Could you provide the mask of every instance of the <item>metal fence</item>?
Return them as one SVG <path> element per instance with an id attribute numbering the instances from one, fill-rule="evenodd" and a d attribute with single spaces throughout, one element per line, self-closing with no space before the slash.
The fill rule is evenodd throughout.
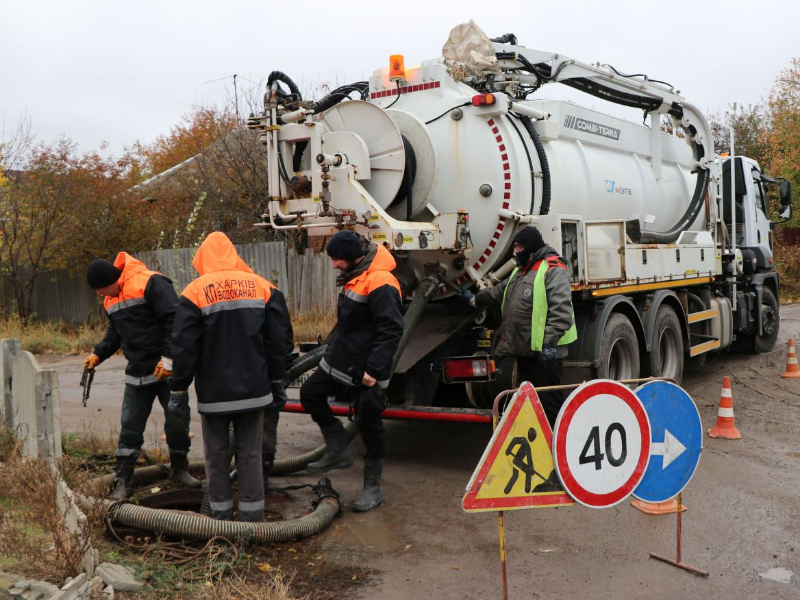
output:
<path id="1" fill-rule="evenodd" d="M 312 310 L 329 310 L 336 306 L 336 293 L 335 274 L 325 254 L 316 254 L 309 249 L 304 256 L 291 251 L 287 254 L 283 241 L 236 245 L 239 255 L 257 273 L 276 284 L 286 295 L 290 308 L 296 313 Z M 86 283 L 84 272 L 64 271 L 47 271 L 39 275 L 34 287 L 34 317 L 40 321 L 61 321 L 73 323 L 81 323 L 94 319 L 103 319 L 102 304 Z M 161 272 L 171 278 L 178 294 L 198 275 L 191 263 L 197 249 L 187 248 L 183 249 L 136 253 L 136 257 L 141 260 L 151 269 Z M 0 282 L 0 300 L 6 307 L 11 306 L 11 295 L 7 286 Z"/>

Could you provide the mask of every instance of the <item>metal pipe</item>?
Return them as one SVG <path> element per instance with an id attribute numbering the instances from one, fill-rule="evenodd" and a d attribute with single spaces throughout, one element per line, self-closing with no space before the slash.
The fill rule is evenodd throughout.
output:
<path id="1" fill-rule="evenodd" d="M 421 408 L 411 410 L 387 408 L 382 413 L 382 418 L 387 419 L 456 422 L 491 423 L 491 416 L 487 412 L 437 412 L 437 409 Z M 306 413 L 300 402 L 288 402 L 283 409 L 285 412 Z M 349 416 L 351 407 L 335 405 L 330 407 L 336 416 Z"/>
<path id="2" fill-rule="evenodd" d="M 549 115 L 543 111 L 524 105 L 520 103 L 511 101 L 510 104 L 510 110 L 522 115 L 528 116 L 537 120 L 542 120 L 546 119 Z"/>

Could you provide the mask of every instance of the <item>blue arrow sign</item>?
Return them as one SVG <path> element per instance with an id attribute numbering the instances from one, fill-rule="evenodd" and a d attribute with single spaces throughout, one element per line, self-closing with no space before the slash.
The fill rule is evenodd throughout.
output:
<path id="1" fill-rule="evenodd" d="M 678 385 L 665 381 L 653 381 L 642 385 L 635 392 L 644 405 L 651 425 L 652 439 L 649 465 L 642 480 L 634 490 L 633 495 L 640 500 L 653 503 L 666 501 L 674 497 L 683 490 L 692 477 L 697 467 L 702 449 L 703 433 L 702 425 L 698 411 L 691 397 Z"/>

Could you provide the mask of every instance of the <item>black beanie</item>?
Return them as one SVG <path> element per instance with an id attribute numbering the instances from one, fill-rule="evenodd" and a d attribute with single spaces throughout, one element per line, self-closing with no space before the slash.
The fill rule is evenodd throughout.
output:
<path id="1" fill-rule="evenodd" d="M 523 246 L 524 250 L 516 254 L 519 265 L 526 265 L 530 259 L 532 255 L 545 245 L 544 241 L 541 234 L 537 228 L 533 226 L 529 226 L 520 230 L 514 238 L 514 242 Z"/>
<path id="2" fill-rule="evenodd" d="M 118 281 L 122 273 L 122 271 L 116 267 L 110 262 L 106 260 L 98 259 L 91 262 L 87 270 L 86 276 L 88 284 L 94 289 L 99 289 L 110 285 Z"/>
<path id="3" fill-rule="evenodd" d="M 539 230 L 533 226 L 529 226 L 520 230 L 516 235 L 514 239 L 514 242 L 519 244 L 532 253 L 535 252 L 545 245 L 545 243 Z"/>
<path id="4" fill-rule="evenodd" d="M 364 256 L 364 251 L 360 240 L 357 234 L 349 230 L 345 230 L 336 233 L 329 241 L 326 250 L 329 257 L 336 259 L 340 259 L 352 261 Z"/>

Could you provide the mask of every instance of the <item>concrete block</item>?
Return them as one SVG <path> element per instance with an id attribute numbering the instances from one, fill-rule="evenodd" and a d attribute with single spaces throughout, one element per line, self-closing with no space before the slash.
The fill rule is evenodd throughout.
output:
<path id="1" fill-rule="evenodd" d="M 119 565 L 113 563 L 103 562 L 96 568 L 96 574 L 101 577 L 106 584 L 111 586 L 118 591 L 138 591 L 143 587 L 143 583 L 135 578 L 133 572 L 130 568 Z"/>

